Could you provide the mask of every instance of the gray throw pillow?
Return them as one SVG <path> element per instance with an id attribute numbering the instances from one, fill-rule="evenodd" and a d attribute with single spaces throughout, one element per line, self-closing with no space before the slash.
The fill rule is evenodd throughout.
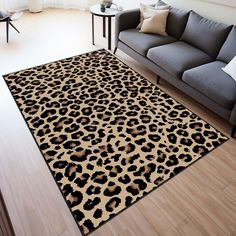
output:
<path id="1" fill-rule="evenodd" d="M 210 20 L 199 15 L 193 11 L 191 11 L 185 30 L 181 38 L 181 40 L 186 42 L 200 49 L 205 52 L 209 55 L 215 59 L 217 55 L 229 32 L 232 27 L 232 26 L 227 25 Z"/>
<path id="2" fill-rule="evenodd" d="M 236 55 L 236 26 L 234 26 L 229 34 L 220 51 L 217 57 L 217 60 L 220 60 L 224 62 L 229 63 Z"/>
<path id="3" fill-rule="evenodd" d="M 166 30 L 167 34 L 173 36 L 178 39 L 180 38 L 186 26 L 189 15 L 189 12 L 184 10 L 181 10 L 177 8 L 171 7 L 170 12 L 167 19 L 167 23 Z M 164 2 L 160 0 L 155 4 L 158 6 L 160 6 L 169 5 Z"/>

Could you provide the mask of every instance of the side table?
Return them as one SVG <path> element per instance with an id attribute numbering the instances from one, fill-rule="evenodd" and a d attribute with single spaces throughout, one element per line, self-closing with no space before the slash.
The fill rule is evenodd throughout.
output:
<path id="1" fill-rule="evenodd" d="M 115 9 L 111 8 L 106 8 L 106 10 L 105 12 L 101 12 L 100 8 L 100 4 L 97 4 L 90 7 L 90 11 L 92 15 L 92 41 L 93 45 L 95 45 L 94 40 L 94 16 L 103 17 L 103 37 L 106 37 L 106 17 L 108 20 L 108 50 L 111 50 L 111 18 L 115 16 L 119 11 Z"/>

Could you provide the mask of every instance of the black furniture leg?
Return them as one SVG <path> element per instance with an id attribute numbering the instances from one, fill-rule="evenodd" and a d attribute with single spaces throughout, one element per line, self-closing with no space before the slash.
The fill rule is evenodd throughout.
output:
<path id="1" fill-rule="evenodd" d="M 106 35 L 106 17 L 103 17 L 103 36 L 105 39 Z"/>
<path id="2" fill-rule="evenodd" d="M 157 84 L 160 84 L 160 77 L 161 76 L 157 75 L 157 81 L 156 79 Z"/>
<path id="3" fill-rule="evenodd" d="M 6 22 L 6 38 L 8 44 L 9 41 L 9 25 L 10 19 L 7 19 Z"/>
<path id="4" fill-rule="evenodd" d="M 116 54 L 117 48 L 116 46 L 113 53 L 114 54 Z"/>
<path id="5" fill-rule="evenodd" d="M 16 27 L 9 21 L 9 24 L 19 33 L 20 33 Z"/>
<path id="6" fill-rule="evenodd" d="M 94 14 L 92 14 L 92 44 L 95 45 L 94 40 Z"/>
<path id="7" fill-rule="evenodd" d="M 234 138 L 236 130 L 236 126 L 233 126 L 232 129 L 231 133 L 231 137 Z"/>
<path id="8" fill-rule="evenodd" d="M 111 17 L 108 17 L 108 50 L 111 50 Z"/>

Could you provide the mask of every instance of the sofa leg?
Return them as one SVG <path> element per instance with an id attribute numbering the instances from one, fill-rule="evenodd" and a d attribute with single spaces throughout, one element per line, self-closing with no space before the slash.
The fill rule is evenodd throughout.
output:
<path id="1" fill-rule="evenodd" d="M 231 137 L 234 138 L 236 130 L 236 126 L 233 126 L 232 129 L 231 133 Z"/>
<path id="2" fill-rule="evenodd" d="M 117 48 L 116 46 L 113 53 L 114 54 L 116 54 Z"/>
<path id="3" fill-rule="evenodd" d="M 157 84 L 160 84 L 160 77 L 161 76 L 157 75 L 157 81 L 156 79 Z"/>

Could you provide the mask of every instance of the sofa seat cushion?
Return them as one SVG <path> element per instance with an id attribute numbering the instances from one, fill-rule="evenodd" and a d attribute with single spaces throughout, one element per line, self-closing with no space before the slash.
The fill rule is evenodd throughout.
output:
<path id="1" fill-rule="evenodd" d="M 186 83 L 214 101 L 218 104 L 228 109 L 232 109 L 236 101 L 236 83 L 230 76 L 225 73 L 222 69 L 226 64 L 220 61 L 216 61 L 194 68 L 184 72 L 182 80 Z"/>
<path id="2" fill-rule="evenodd" d="M 174 37 L 170 36 L 163 36 L 152 34 L 147 34 L 139 32 L 139 30 L 137 29 L 130 29 L 120 32 L 119 36 L 119 40 L 120 40 L 128 46 L 140 54 L 144 56 L 146 56 L 149 49 L 153 47 L 170 43 L 175 42 L 176 40 Z"/>
<path id="3" fill-rule="evenodd" d="M 181 79 L 182 75 L 184 71 L 192 68 L 212 61 L 213 60 L 210 56 L 198 49 L 186 43 L 179 41 L 170 44 L 152 48 L 148 52 L 147 57 L 156 64 L 166 71 L 178 78 Z"/>

